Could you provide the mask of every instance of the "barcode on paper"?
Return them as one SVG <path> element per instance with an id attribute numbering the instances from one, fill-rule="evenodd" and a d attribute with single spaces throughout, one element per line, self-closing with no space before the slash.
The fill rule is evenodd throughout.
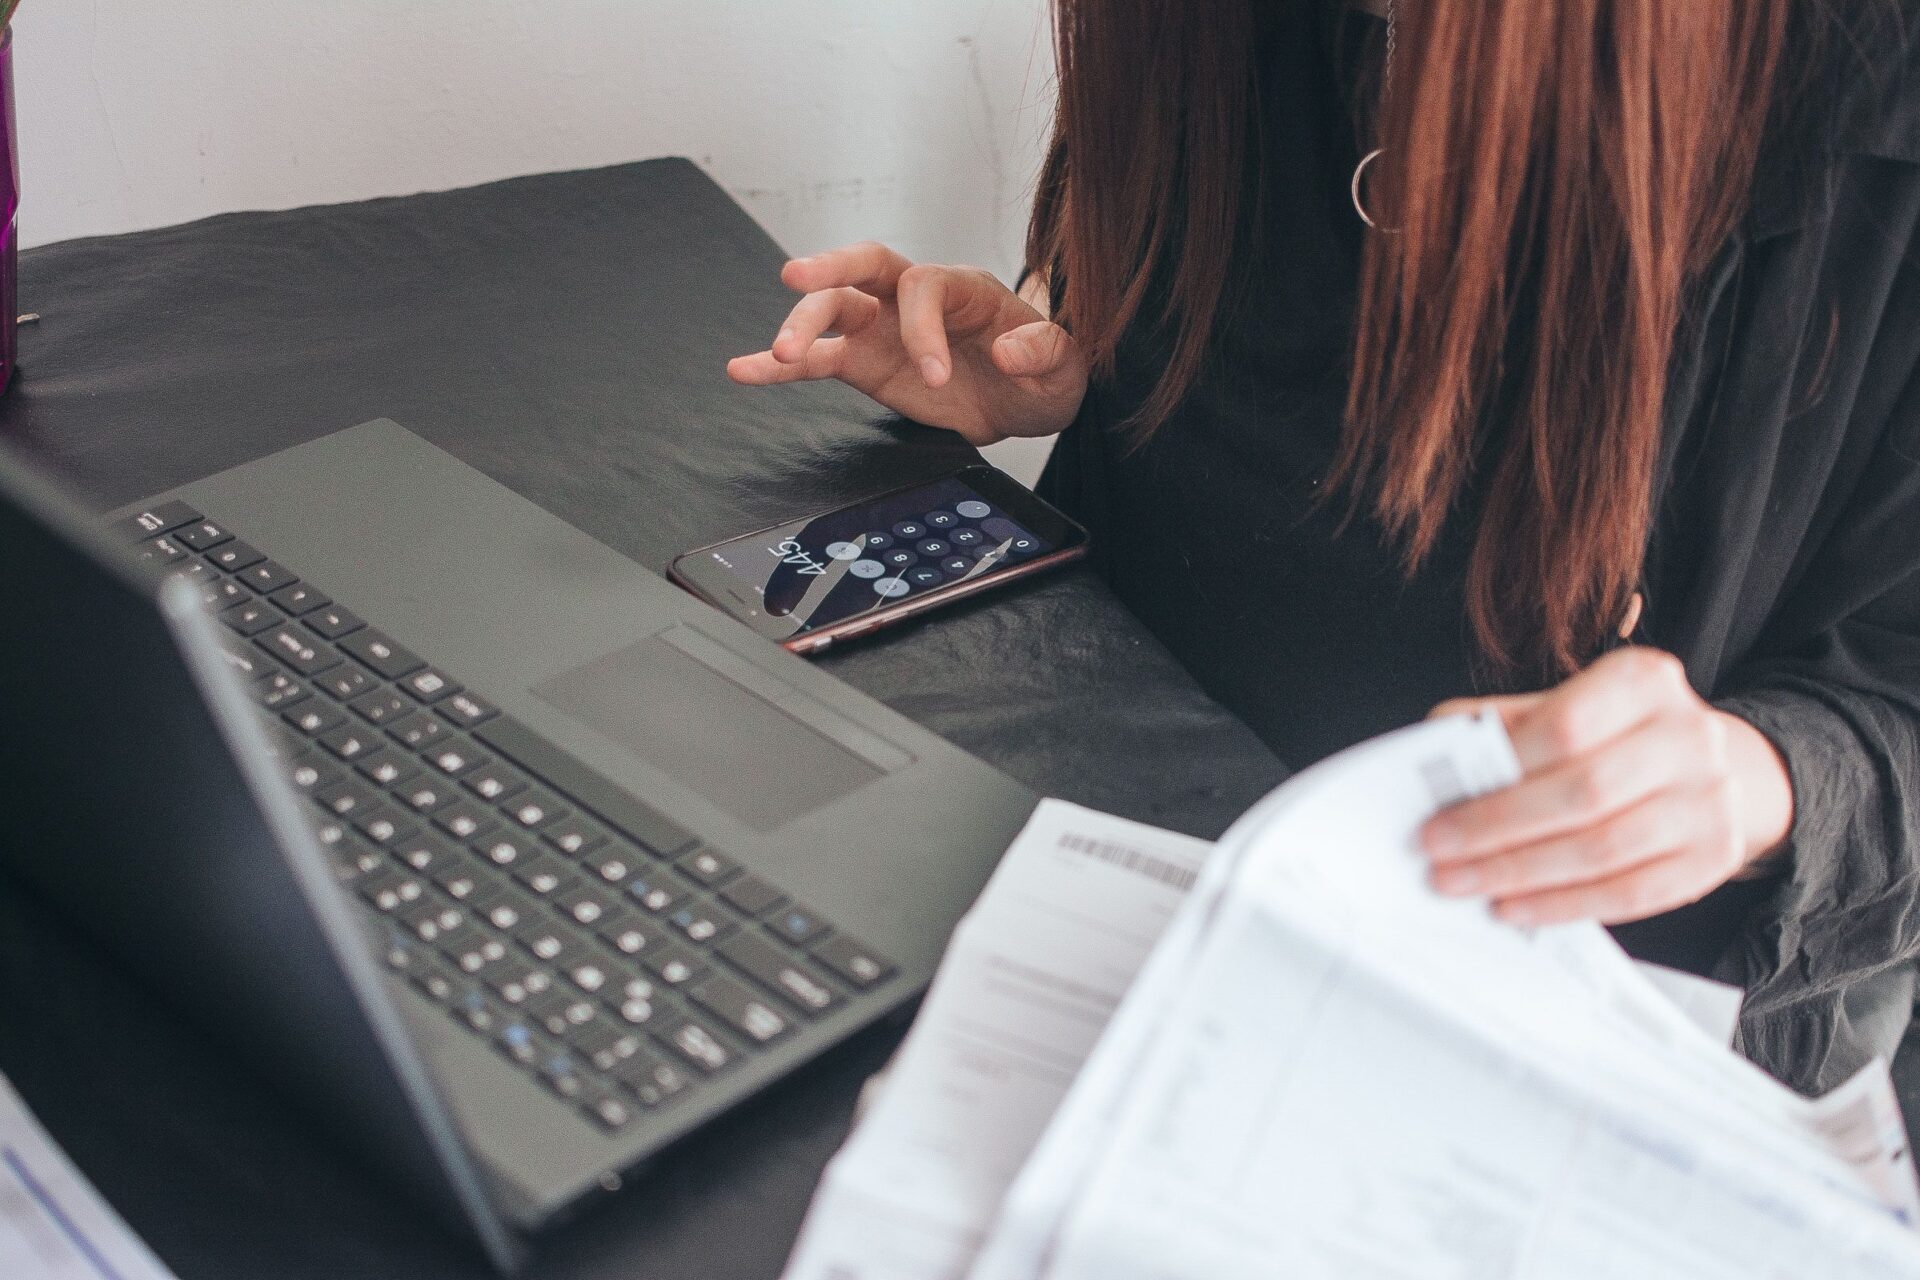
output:
<path id="1" fill-rule="evenodd" d="M 1121 867 L 1126 870 L 1141 874 L 1184 892 L 1191 888 L 1198 874 L 1193 870 L 1122 843 L 1088 837 L 1063 831 L 1058 838 L 1058 847 Z"/>

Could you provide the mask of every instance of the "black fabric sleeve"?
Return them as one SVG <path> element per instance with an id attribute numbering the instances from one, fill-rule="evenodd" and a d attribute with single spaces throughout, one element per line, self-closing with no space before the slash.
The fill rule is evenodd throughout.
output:
<path id="1" fill-rule="evenodd" d="M 1726 680 L 1716 705 L 1751 722 L 1775 744 L 1789 767 L 1796 814 L 1770 902 L 1754 914 L 1715 974 L 1749 992 L 1740 1030 L 1740 1049 L 1782 1079 L 1808 1092 L 1829 1089 L 1859 1068 L 1878 1047 L 1856 1033 L 1848 995 L 1920 957 L 1920 467 L 1900 437 L 1920 434 L 1920 396 L 1912 383 L 1898 403 L 1898 419 L 1777 618 L 1780 632 Z"/>

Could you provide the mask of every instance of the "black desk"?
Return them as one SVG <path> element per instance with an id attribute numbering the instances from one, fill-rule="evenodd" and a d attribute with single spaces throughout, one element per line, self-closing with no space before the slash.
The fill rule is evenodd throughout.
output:
<path id="1" fill-rule="evenodd" d="M 21 379 L 0 403 L 0 440 L 32 455 L 104 508 L 370 418 L 389 416 L 656 570 L 680 550 L 948 470 L 974 455 L 945 433 L 875 420 L 870 404 L 836 386 L 749 393 L 724 380 L 725 357 L 762 346 L 791 301 L 774 276 L 782 256 L 771 240 L 689 163 L 661 161 L 360 205 L 221 217 L 179 228 L 47 247 L 23 256 L 21 305 L 46 317 L 22 333 Z M 360 1178 L 269 1093 L 16 888 L 0 883 L 0 1063 L 57 1137 L 183 1280 L 364 1277 L 414 1280 L 486 1274 L 481 1266 Z M 1205 697 L 1086 571 L 1046 580 L 831 657 L 835 673 L 1044 792 L 1210 837 L 1281 777 L 1281 767 L 1251 735 Z M 538 1277 L 769 1277 L 777 1275 L 821 1167 L 843 1137 L 856 1089 L 899 1036 L 886 1028 L 863 1037 L 677 1150 L 614 1203 L 553 1237 L 534 1264 Z"/>

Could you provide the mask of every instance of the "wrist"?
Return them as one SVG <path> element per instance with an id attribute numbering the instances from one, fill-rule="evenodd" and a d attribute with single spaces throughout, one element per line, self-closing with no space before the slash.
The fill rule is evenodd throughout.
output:
<path id="1" fill-rule="evenodd" d="M 1735 786 L 1737 815 L 1742 836 L 1744 865 L 1751 869 L 1784 846 L 1792 829 L 1795 805 L 1791 775 L 1785 760 L 1771 739 L 1740 716 L 1716 710 L 1726 727 L 1728 764 Z"/>

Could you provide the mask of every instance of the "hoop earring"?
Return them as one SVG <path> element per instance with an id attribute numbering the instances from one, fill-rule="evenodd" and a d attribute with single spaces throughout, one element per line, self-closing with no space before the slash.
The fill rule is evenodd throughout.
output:
<path id="1" fill-rule="evenodd" d="M 1381 228 L 1365 207 L 1362 195 L 1362 187 L 1365 173 L 1371 164 L 1383 156 L 1385 152 L 1383 148 L 1376 148 L 1363 157 L 1355 168 L 1351 181 L 1351 190 L 1352 202 L 1357 214 L 1368 228 L 1380 231 L 1384 234 L 1398 234 L 1399 228 Z"/>

